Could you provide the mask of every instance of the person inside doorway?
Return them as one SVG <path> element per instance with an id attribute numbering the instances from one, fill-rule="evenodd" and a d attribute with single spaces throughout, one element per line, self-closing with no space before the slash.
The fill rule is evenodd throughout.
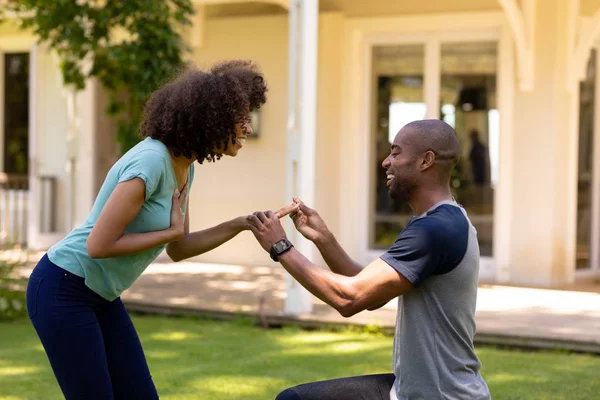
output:
<path id="1" fill-rule="evenodd" d="M 475 230 L 463 208 L 452 199 L 449 182 L 452 170 L 459 160 L 460 146 L 454 129 L 441 120 L 425 120 L 409 123 L 399 131 L 393 142 L 390 155 L 383 161 L 390 198 L 400 202 L 408 202 L 415 214 L 390 248 L 374 262 L 364 267 L 349 257 L 317 212 L 295 198 L 300 210 L 291 214 L 297 231 L 316 245 L 331 271 L 327 271 L 312 263 L 289 242 L 278 217 L 271 211 L 255 213 L 249 217 L 251 229 L 261 246 L 301 284 L 314 295 L 337 310 L 345 318 L 365 310 L 374 310 L 399 297 L 398 317 L 393 352 L 393 372 L 388 374 L 358 376 L 304 384 L 280 392 L 276 400 L 429 399 L 490 400 L 489 388 L 480 373 L 481 364 L 474 350 L 475 312 L 480 254 Z"/>
<path id="2" fill-rule="evenodd" d="M 471 165 L 472 177 L 473 183 L 477 186 L 482 186 L 488 183 L 487 174 L 487 150 L 483 143 L 481 142 L 479 132 L 476 130 L 472 130 L 469 135 L 472 145 L 469 154 L 469 160 Z"/>

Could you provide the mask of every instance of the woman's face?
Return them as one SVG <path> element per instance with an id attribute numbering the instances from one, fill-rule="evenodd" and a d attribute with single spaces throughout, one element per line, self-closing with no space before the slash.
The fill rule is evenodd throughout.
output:
<path id="1" fill-rule="evenodd" d="M 216 152 L 226 155 L 230 156 L 235 157 L 240 149 L 244 146 L 247 136 L 253 133 L 251 125 L 251 119 L 249 118 L 243 122 L 236 124 L 235 131 L 234 135 L 229 139 L 227 147 L 223 150 L 222 148 L 216 149 Z"/>

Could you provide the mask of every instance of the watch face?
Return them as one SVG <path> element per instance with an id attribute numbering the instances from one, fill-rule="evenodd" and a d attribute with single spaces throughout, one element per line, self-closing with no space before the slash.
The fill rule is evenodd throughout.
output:
<path id="1" fill-rule="evenodd" d="M 276 251 L 278 252 L 282 251 L 285 247 L 285 243 L 280 241 L 281 242 L 277 242 L 274 246 Z"/>

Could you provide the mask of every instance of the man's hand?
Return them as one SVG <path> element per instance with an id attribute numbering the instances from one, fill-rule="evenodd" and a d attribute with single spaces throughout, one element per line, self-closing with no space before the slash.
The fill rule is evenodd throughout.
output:
<path id="1" fill-rule="evenodd" d="M 269 252 L 274 244 L 282 239 L 286 238 L 286 234 L 279 220 L 279 217 L 270 210 L 264 213 L 262 212 L 257 212 L 247 217 L 250 229 L 258 241 L 265 251 Z"/>
<path id="2" fill-rule="evenodd" d="M 324 239 L 329 232 L 328 228 L 323 220 L 316 211 L 307 206 L 300 200 L 294 197 L 294 202 L 298 204 L 299 208 L 297 212 L 291 212 L 290 215 L 294 223 L 297 230 L 307 239 L 314 242 Z"/>

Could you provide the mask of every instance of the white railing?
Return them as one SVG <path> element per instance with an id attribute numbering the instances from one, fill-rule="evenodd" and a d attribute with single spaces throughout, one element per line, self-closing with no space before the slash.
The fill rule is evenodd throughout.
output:
<path id="1" fill-rule="evenodd" d="M 27 186 L 26 177 L 1 174 L 0 181 L 0 247 L 19 245 L 17 246 L 26 247 L 27 241 L 28 218 L 29 206 L 29 193 Z"/>

